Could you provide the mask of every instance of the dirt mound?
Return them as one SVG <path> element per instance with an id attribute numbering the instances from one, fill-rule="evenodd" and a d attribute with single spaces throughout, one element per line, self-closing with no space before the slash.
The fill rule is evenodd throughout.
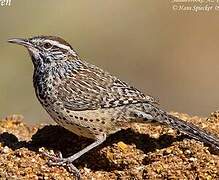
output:
<path id="1" fill-rule="evenodd" d="M 165 126 L 154 126 L 150 124 L 134 124 L 131 129 L 121 131 L 109 137 L 106 142 L 99 147 L 91 151 L 83 156 L 74 163 L 79 169 L 83 179 L 170 179 L 215 179 L 219 178 L 219 156 L 208 147 L 197 141 L 189 139 L 187 136 L 177 134 L 177 132 Z M 42 125 L 38 127 L 30 127 L 25 124 L 22 116 L 13 115 L 0 121 L 0 179 L 75 179 L 64 167 L 50 167 L 46 164 L 47 160 L 39 151 L 39 149 L 49 150 L 51 152 L 61 151 L 64 156 L 70 156 L 93 141 L 79 137 L 56 125 Z M 171 113 L 198 126 L 219 136 L 219 111 L 211 114 L 209 118 L 190 117 L 189 115 L 176 113 Z"/>

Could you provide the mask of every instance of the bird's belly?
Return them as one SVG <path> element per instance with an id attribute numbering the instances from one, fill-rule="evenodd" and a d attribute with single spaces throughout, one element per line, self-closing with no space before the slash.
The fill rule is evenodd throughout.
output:
<path id="1" fill-rule="evenodd" d="M 57 106 L 55 107 L 47 107 L 45 108 L 55 122 L 59 124 L 59 125 L 76 134 L 80 136 L 81 136 L 93 139 L 98 139 L 98 137 L 103 135 L 104 134 L 108 135 L 120 130 L 120 128 L 115 124 L 116 120 L 116 117 L 107 110 L 95 110 L 75 111 L 71 111 L 66 109 L 62 107 L 57 108 Z"/>

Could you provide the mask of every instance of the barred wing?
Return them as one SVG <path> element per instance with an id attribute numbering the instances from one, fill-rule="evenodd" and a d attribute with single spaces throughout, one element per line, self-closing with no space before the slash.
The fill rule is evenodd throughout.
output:
<path id="1" fill-rule="evenodd" d="M 147 95 L 146 96 L 134 87 L 130 86 L 124 82 L 95 66 L 86 63 L 83 68 L 77 70 L 73 70 L 69 77 L 61 81 L 62 83 L 58 85 L 58 89 L 57 96 L 59 100 L 63 102 L 64 107 L 70 110 L 80 111 L 81 110 L 92 110 L 100 108 L 109 108 L 114 107 L 141 102 L 158 103 L 151 96 Z"/>

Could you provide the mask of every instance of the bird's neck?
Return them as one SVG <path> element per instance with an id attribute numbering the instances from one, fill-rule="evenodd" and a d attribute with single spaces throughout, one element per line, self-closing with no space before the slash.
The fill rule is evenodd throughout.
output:
<path id="1" fill-rule="evenodd" d="M 49 87 L 45 87 L 49 84 L 54 84 L 62 80 L 67 78 L 69 75 L 73 74 L 77 74 L 81 69 L 83 65 L 83 64 L 80 60 L 70 61 L 71 60 L 63 62 L 59 61 L 54 61 L 54 62 L 49 64 L 41 63 L 40 62 L 36 65 L 34 65 L 33 83 L 35 88 L 35 90 L 43 93 Z"/>

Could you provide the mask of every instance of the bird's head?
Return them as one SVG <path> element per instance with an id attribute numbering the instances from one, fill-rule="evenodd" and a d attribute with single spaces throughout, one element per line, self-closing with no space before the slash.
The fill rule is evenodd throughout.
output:
<path id="1" fill-rule="evenodd" d="M 75 60 L 73 59 L 78 59 L 78 56 L 71 46 L 71 45 L 61 38 L 60 37 L 52 36 L 38 36 L 27 39 L 17 38 L 9 39 L 8 42 L 18 44 L 23 46 L 27 48 L 32 58 L 33 63 L 36 68 L 39 64 L 46 64 L 49 66 L 55 63 L 56 62 L 61 63 L 61 61 L 69 60 L 70 59 Z"/>

